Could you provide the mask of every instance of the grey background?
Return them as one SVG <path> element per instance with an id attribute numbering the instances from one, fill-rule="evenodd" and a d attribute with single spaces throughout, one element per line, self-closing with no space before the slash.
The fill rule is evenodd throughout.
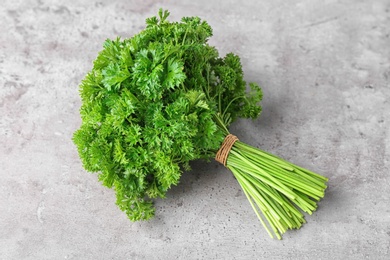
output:
<path id="1" fill-rule="evenodd" d="M 0 259 L 390 259 L 390 187 L 389 183 L 390 117 L 390 4 L 389 0 L 367 1 L 322 1 L 318 0 L 282 1 L 205 1 L 79 1 L 73 0 L 39 1 L 5 0 L 0 7 Z M 116 206 L 114 193 L 100 185 L 96 176 L 83 170 L 71 137 L 80 124 L 78 85 L 85 74 L 91 69 L 92 63 L 106 38 L 129 37 L 143 29 L 145 18 L 156 14 L 160 6 L 171 11 L 171 20 L 178 20 L 183 16 L 199 16 L 209 22 L 215 31 L 209 44 L 215 45 L 222 56 L 231 51 L 241 56 L 247 81 L 257 81 L 264 90 L 263 114 L 257 121 L 241 120 L 230 129 L 242 140 L 329 177 L 329 188 L 317 211 L 307 218 L 308 223 L 299 230 L 286 232 L 282 241 L 271 240 L 260 224 L 232 174 L 216 163 L 193 162 L 193 171 L 183 174 L 180 184 L 170 191 L 166 199 L 156 201 L 156 217 L 149 222 L 131 223 Z"/>

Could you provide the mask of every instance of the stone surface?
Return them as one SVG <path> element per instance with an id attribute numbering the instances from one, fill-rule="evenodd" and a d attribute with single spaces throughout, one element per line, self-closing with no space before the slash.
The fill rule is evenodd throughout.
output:
<path id="1" fill-rule="evenodd" d="M 386 0 L 370 1 L 308 1 L 231 1 L 87 1 L 65 0 L 50 1 L 40 0 L 4 0 L 0 7 L 0 189 L 0 259 L 390 259 L 390 253 L 390 161 L 390 2 Z M 166 199 L 156 201 L 157 217 L 149 222 L 131 223 L 116 206 L 114 193 L 100 185 L 96 176 L 83 170 L 71 138 L 80 123 L 78 84 L 87 72 L 106 38 L 129 37 L 143 28 L 145 18 L 156 14 L 159 7 L 170 9 L 172 21 L 185 16 L 199 16 L 209 22 L 215 31 L 211 43 L 217 47 L 222 55 L 233 51 L 241 56 L 247 81 L 257 81 L 264 89 L 263 114 L 257 121 L 239 121 L 230 129 L 244 141 L 329 177 L 329 188 L 317 212 L 307 218 L 308 223 L 300 230 L 287 232 L 282 241 L 271 240 L 261 226 L 232 174 L 215 163 L 193 162 L 194 170 L 183 175 L 180 184 L 171 190 Z"/>

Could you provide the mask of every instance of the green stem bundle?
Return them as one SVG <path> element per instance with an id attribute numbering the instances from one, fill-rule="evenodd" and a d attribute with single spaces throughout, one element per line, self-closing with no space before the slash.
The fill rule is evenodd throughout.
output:
<path id="1" fill-rule="evenodd" d="M 266 152 L 239 141 L 234 143 L 227 159 L 226 167 L 231 170 L 242 188 L 251 205 L 262 224 L 272 238 L 274 238 L 273 232 L 279 240 L 281 235 L 289 229 L 298 229 L 305 221 L 304 216 L 301 211 L 305 212 L 311 215 L 317 208 L 317 202 L 324 197 L 324 193 L 326 187 L 327 178 L 286 161 Z M 263 218 L 267 219 L 268 225 L 267 225 Z M 273 233 L 269 230 L 272 229 Z"/>

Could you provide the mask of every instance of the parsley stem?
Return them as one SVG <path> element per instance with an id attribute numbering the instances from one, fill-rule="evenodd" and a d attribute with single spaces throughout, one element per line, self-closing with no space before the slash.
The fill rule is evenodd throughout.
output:
<path id="1" fill-rule="evenodd" d="M 216 122 L 218 127 L 223 131 L 225 135 L 228 135 L 229 133 L 229 131 L 225 125 L 219 113 L 215 114 L 214 113 L 213 117 Z"/>
<path id="2" fill-rule="evenodd" d="M 243 98 L 242 96 L 238 96 L 238 97 L 233 98 L 228 104 L 225 109 L 223 113 L 222 112 L 222 117 L 223 119 L 225 115 L 232 103 L 238 99 Z"/>
<path id="3" fill-rule="evenodd" d="M 311 214 L 317 207 L 317 203 L 324 195 L 325 185 L 327 178 L 307 170 L 261 150 L 246 144 L 240 141 L 236 141 L 229 153 L 226 166 L 235 176 L 255 213 L 271 238 L 275 236 L 281 240 L 281 235 L 289 229 L 295 229 L 300 228 L 302 224 L 306 222 L 301 211 Z M 268 226 L 264 221 L 263 217 L 267 220 Z"/>

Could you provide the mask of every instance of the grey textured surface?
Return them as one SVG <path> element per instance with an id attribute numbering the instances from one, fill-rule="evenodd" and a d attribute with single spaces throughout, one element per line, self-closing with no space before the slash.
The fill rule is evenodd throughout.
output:
<path id="1" fill-rule="evenodd" d="M 5 0 L 0 5 L 0 210 L 0 259 L 390 259 L 390 179 L 389 175 L 390 137 L 390 5 L 389 0 L 367 1 L 303 1 L 150 1 L 23 1 Z M 271 240 L 261 226 L 233 176 L 223 167 L 213 163 L 194 162 L 192 171 L 184 174 L 179 185 L 173 188 L 166 199 L 156 201 L 156 218 L 148 222 L 131 223 L 116 206 L 114 193 L 100 185 L 95 176 L 83 170 L 71 138 L 80 123 L 78 84 L 88 70 L 106 38 L 129 37 L 143 28 L 145 18 L 156 14 L 159 7 L 169 8 L 173 21 L 185 16 L 199 16 L 209 22 L 214 29 L 214 36 L 210 43 L 216 46 L 222 55 L 233 51 L 241 56 L 247 81 L 257 81 L 264 89 L 263 115 L 256 121 L 240 121 L 230 129 L 242 140 L 329 177 L 329 188 L 316 213 L 306 218 L 308 222 L 302 229 L 285 233 L 283 241 Z"/>

